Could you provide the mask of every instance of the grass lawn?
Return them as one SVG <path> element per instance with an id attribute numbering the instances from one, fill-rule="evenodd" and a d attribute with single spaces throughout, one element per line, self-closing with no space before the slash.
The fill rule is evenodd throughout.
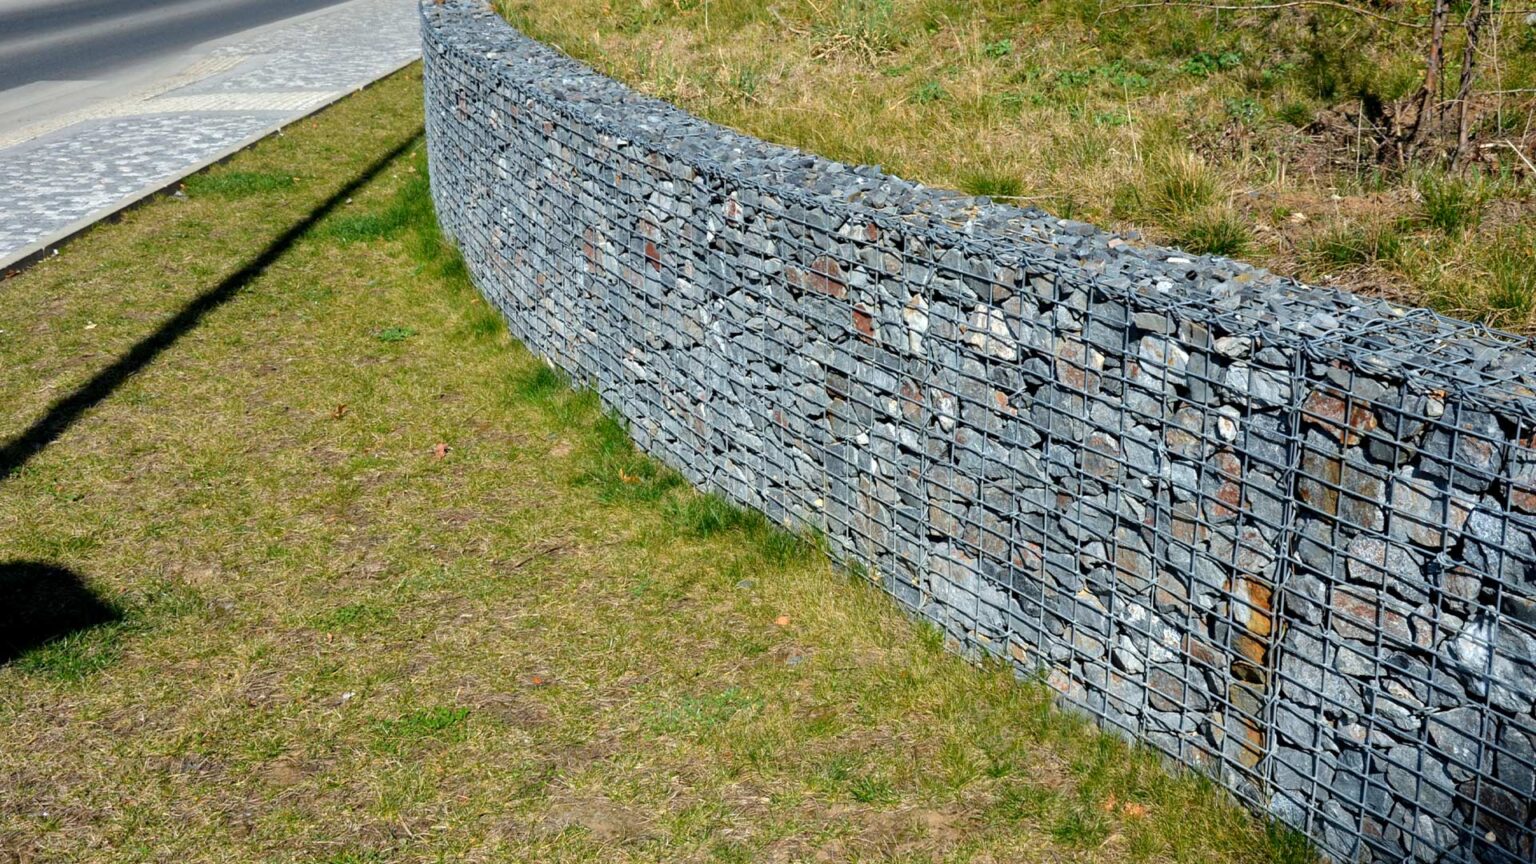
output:
<path id="1" fill-rule="evenodd" d="M 495 0 L 502 13 L 525 31 L 644 91 L 746 132 L 849 162 L 878 164 L 903 177 L 1124 229 L 1195 251 L 1239 256 L 1306 279 L 1382 295 L 1525 332 L 1536 331 L 1536 27 L 1503 7 L 1483 51 L 1469 169 L 1452 173 L 1425 163 L 1401 167 L 1373 159 L 1368 110 L 1402 103 L 1424 79 L 1424 22 L 1431 0 L 1349 4 L 1263 3 L 1261 12 L 1107 0 Z M 1455 92 L 1463 31 L 1450 29 L 1446 87 Z"/>
<path id="2" fill-rule="evenodd" d="M 1044 687 L 963 663 L 871 587 L 831 569 L 812 546 L 685 488 L 672 473 L 634 453 L 620 425 L 509 338 L 435 231 L 419 142 L 342 200 L 291 245 L 263 251 L 420 127 L 420 73 L 413 68 L 263 143 L 0 286 L 0 442 L 34 429 L 31 448 L 8 448 L 0 503 L 0 861 L 701 861 L 1307 861 L 1305 845 L 1225 802 L 1209 783 L 1182 775 L 1050 708 Z M 211 302 L 206 293 L 255 261 L 262 272 Z M 121 380 L 107 373 L 123 356 L 144 360 Z"/>

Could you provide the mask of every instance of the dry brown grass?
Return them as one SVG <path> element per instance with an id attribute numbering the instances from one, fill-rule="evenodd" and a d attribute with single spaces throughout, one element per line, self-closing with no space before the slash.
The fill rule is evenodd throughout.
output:
<path id="1" fill-rule="evenodd" d="M 647 92 L 726 125 L 848 162 L 878 164 L 898 175 L 1129 230 L 1198 251 L 1240 255 L 1291 275 L 1394 297 L 1519 330 L 1536 330 L 1536 284 L 1515 274 L 1536 269 L 1536 209 L 1524 163 L 1508 147 L 1489 145 L 1471 175 L 1446 177 L 1433 170 L 1387 171 L 1376 165 L 1358 138 L 1358 92 L 1395 99 L 1417 86 L 1421 67 L 1413 30 L 1376 31 L 1370 19 L 1315 8 L 1236 14 L 1163 7 L 1121 11 L 1105 0 L 648 0 L 497 0 L 504 14 L 524 30 Z M 1330 235 L 1389 226 L 1397 239 L 1395 255 L 1341 262 L 1311 254 Z M 1529 88 L 1536 82 L 1536 36 L 1511 27 L 1492 87 Z M 1467 231 L 1440 229 L 1427 185 L 1463 190 L 1488 217 Z M 1495 112 L 1510 135 L 1536 144 L 1536 101 L 1515 94 Z M 1412 19 L 1427 3 L 1409 0 L 1393 12 Z"/>

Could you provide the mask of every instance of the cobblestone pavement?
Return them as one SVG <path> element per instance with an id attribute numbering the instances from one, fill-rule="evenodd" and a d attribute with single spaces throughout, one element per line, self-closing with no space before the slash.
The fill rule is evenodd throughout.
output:
<path id="1" fill-rule="evenodd" d="M 356 0 L 212 44 L 184 69 L 137 93 L 22 129 L 0 129 L 0 267 L 26 255 L 42 244 L 111 213 L 133 198 L 164 186 L 178 177 L 401 67 L 420 55 L 415 0 Z"/>

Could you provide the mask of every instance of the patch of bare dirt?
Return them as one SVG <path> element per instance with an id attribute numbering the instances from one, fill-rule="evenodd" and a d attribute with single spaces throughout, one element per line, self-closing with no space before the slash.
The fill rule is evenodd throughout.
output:
<path id="1" fill-rule="evenodd" d="M 641 842 L 653 836 L 647 821 L 634 809 L 616 803 L 603 796 L 573 796 L 552 801 L 545 814 L 544 825 L 550 832 L 557 833 L 579 825 L 601 843 L 628 843 Z"/>

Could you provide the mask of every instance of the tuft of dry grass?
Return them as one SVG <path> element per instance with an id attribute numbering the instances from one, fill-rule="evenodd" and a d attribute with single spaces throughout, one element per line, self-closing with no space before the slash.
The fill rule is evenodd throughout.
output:
<path id="1" fill-rule="evenodd" d="M 95 861 L 1106 861 L 1306 861 L 1306 846 L 1228 803 L 1215 789 L 1052 709 L 1046 690 L 1001 668 L 975 669 L 945 651 L 936 632 L 908 620 L 876 588 L 830 568 L 811 542 L 685 487 L 674 473 L 635 452 L 621 423 L 514 342 L 436 232 L 419 148 L 398 161 L 0 486 L 0 549 L 70 571 L 118 617 L 25 652 L 0 672 L 0 859 Z M 241 266 L 420 123 L 419 73 L 410 70 L 307 121 L 188 184 L 186 197 L 161 199 L 93 231 L 53 259 L 6 283 L 0 326 L 0 437 L 10 438 L 204 290 Z"/>
<path id="2" fill-rule="evenodd" d="M 1506 238 L 1536 231 L 1532 178 L 1510 140 L 1536 144 L 1536 55 L 1531 34 L 1508 32 L 1499 63 L 1480 86 L 1503 91 L 1475 167 L 1452 177 L 1432 165 L 1395 173 L 1375 164 L 1361 105 L 1390 104 L 1414 91 L 1423 72 L 1418 32 L 1323 6 L 1240 12 L 1165 4 L 1143 10 L 1093 0 L 499 0 L 501 12 L 521 29 L 636 87 L 725 125 L 847 162 L 877 164 L 904 177 L 1097 222 L 1202 252 L 1247 256 L 1282 273 L 1391 296 L 1528 332 L 1536 331 L 1535 299 L 1519 280 L 1490 279 L 1492 250 Z M 1316 251 L 1337 220 L 1393 224 L 1409 253 L 1342 270 Z M 1408 0 L 1393 11 L 1410 19 L 1425 12 L 1429 0 Z M 1516 249 L 1520 267 L 1536 270 L 1536 248 Z"/>

